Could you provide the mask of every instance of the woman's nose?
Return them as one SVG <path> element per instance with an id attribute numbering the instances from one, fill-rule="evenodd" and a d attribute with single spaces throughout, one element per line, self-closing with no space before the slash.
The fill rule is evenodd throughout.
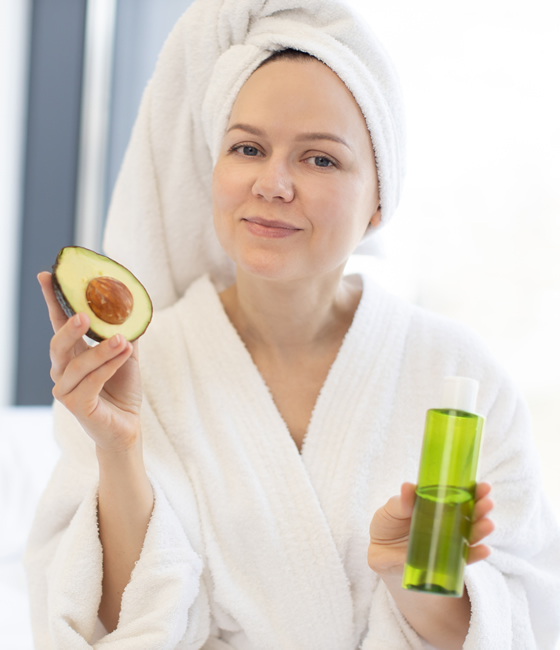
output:
<path id="1" fill-rule="evenodd" d="M 294 190 L 293 181 L 287 164 L 285 161 L 269 159 L 260 167 L 258 175 L 253 185 L 252 191 L 255 196 L 263 198 L 268 201 L 272 201 L 275 199 L 280 199 L 286 202 L 290 202 L 294 197 Z"/>

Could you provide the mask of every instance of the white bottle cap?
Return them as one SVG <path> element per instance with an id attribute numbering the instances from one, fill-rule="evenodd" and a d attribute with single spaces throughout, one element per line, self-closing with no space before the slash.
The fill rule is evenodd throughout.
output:
<path id="1" fill-rule="evenodd" d="M 476 413 L 476 404 L 479 386 L 479 381 L 469 378 L 456 376 L 454 377 L 447 377 L 444 379 L 441 403 L 440 408 L 460 410 L 472 413 Z"/>

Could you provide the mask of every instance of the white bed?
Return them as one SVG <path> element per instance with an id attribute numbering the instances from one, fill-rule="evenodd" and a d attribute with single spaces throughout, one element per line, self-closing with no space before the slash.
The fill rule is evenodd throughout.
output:
<path id="1" fill-rule="evenodd" d="M 5 650 L 33 650 L 33 645 L 28 607 L 28 601 L 22 561 L 23 552 L 38 500 L 47 482 L 59 456 L 59 451 L 53 437 L 51 411 L 50 407 L 15 407 L 0 410 L 0 520 L 2 524 L 0 530 L 0 649 Z"/>

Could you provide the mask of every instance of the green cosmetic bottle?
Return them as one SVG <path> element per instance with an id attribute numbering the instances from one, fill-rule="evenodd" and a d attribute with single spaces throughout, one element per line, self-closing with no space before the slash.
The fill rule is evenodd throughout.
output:
<path id="1" fill-rule="evenodd" d="M 403 588 L 420 592 L 459 597 L 463 594 L 465 568 L 472 523 L 477 470 L 484 419 L 475 413 L 478 385 L 476 380 L 463 377 L 447 377 L 444 381 L 441 408 L 428 410 L 427 414 L 416 497 L 411 523 L 406 562 L 403 577 Z"/>

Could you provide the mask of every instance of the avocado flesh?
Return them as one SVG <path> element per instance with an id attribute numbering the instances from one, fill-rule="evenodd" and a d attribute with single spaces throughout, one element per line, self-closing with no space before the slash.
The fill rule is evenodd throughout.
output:
<path id="1" fill-rule="evenodd" d="M 151 301 L 144 287 L 128 269 L 109 258 L 82 247 L 71 246 L 64 248 L 59 252 L 53 270 L 52 280 L 56 296 L 66 315 L 70 317 L 77 313 L 86 313 L 90 320 L 90 328 L 86 335 L 99 342 L 119 333 L 129 341 L 133 341 L 143 334 L 151 321 L 153 309 Z M 111 324 L 104 321 L 93 312 L 88 303 L 86 296 L 86 290 L 91 280 L 104 276 L 113 278 L 123 283 L 132 294 L 133 304 L 131 312 L 127 319 L 121 324 Z"/>

